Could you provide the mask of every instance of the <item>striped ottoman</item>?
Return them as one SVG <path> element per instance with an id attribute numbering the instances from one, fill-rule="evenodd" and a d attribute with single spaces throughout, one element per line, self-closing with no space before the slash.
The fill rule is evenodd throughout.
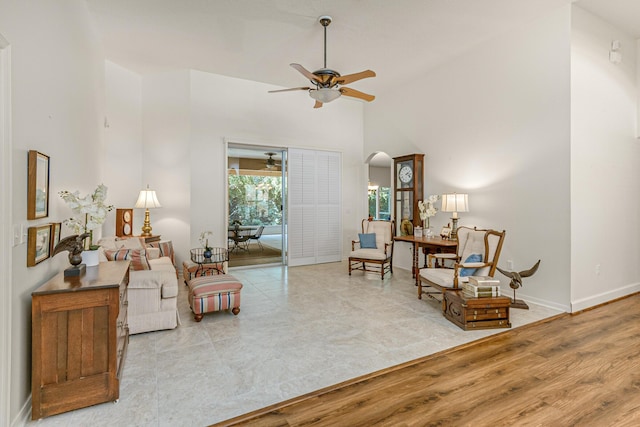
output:
<path id="1" fill-rule="evenodd" d="M 196 322 L 200 322 L 204 314 L 211 312 L 231 309 L 232 313 L 236 315 L 240 312 L 241 290 L 243 286 L 234 276 L 226 274 L 194 277 L 188 283 L 189 290 L 188 299 L 191 308 Z"/>

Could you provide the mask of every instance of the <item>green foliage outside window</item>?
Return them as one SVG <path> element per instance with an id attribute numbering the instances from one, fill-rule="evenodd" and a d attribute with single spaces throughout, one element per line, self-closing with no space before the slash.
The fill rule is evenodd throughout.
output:
<path id="1" fill-rule="evenodd" d="M 238 222 L 243 225 L 282 225 L 282 214 L 281 210 L 282 200 L 282 177 L 241 175 L 229 175 L 229 223 L 232 224 Z"/>
<path id="2" fill-rule="evenodd" d="M 390 219 L 390 210 L 389 206 L 390 196 L 390 188 L 385 187 L 381 187 L 376 190 L 369 190 L 368 195 L 369 211 L 369 215 L 375 219 L 388 220 Z M 378 210 L 376 213 L 376 205 L 378 205 Z"/>

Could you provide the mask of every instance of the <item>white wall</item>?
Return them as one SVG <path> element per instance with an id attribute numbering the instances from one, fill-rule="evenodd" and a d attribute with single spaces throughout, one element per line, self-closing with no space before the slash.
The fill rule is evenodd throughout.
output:
<path id="1" fill-rule="evenodd" d="M 306 92 L 267 94 L 275 86 L 196 71 L 191 71 L 191 218 L 191 244 L 199 247 L 198 236 L 202 231 L 211 230 L 216 235 L 214 245 L 225 246 L 227 237 L 225 211 L 225 160 L 224 141 L 243 142 L 269 146 L 307 148 L 342 152 L 342 176 L 343 236 L 335 236 L 343 241 L 343 257 L 347 254 L 351 239 L 355 237 L 364 213 L 361 201 L 364 196 L 360 191 L 363 185 L 362 167 L 363 163 L 362 103 L 341 98 L 320 109 L 312 109 L 313 101 Z"/>
<path id="2" fill-rule="evenodd" d="M 100 122 L 104 113 L 104 58 L 84 1 L 69 0 L 64 2 L 0 2 L 0 27 L 3 35 L 11 46 L 12 76 L 13 195 L 12 216 L 15 223 L 32 226 L 65 219 L 71 213 L 56 193 L 61 190 L 78 190 L 84 193 L 92 191 L 99 182 L 102 162 Z M 27 415 L 31 387 L 31 292 L 54 275 L 69 265 L 67 255 L 61 254 L 34 267 L 26 268 L 26 243 L 13 248 L 12 283 L 1 286 L 12 286 L 12 328 L 11 351 L 10 418 L 13 422 Z M 32 148 L 50 156 L 51 161 L 49 218 L 33 221 L 26 221 L 27 153 Z"/>
<path id="3" fill-rule="evenodd" d="M 104 160 L 104 170 L 102 176 L 102 182 L 108 187 L 107 202 L 117 208 L 133 208 L 139 192 L 142 188 L 142 81 L 139 75 L 109 61 L 105 61 L 106 110 L 102 128 L 104 136 L 103 156 Z M 108 214 L 103 227 L 103 235 L 108 236 L 115 234 L 115 210 Z M 139 226 L 133 230 L 134 234 L 140 234 L 143 216 L 137 210 L 133 220 L 139 222 Z"/>
<path id="4" fill-rule="evenodd" d="M 506 260 L 512 260 L 516 270 L 528 269 L 540 258 L 542 263 L 536 275 L 526 280 L 518 295 L 528 300 L 568 310 L 570 299 L 570 212 L 569 193 L 570 95 L 569 91 L 570 11 L 568 5 L 545 17 L 479 46 L 448 63 L 421 76 L 418 80 L 397 85 L 392 92 L 378 94 L 377 100 L 365 107 L 365 156 L 376 151 L 385 151 L 392 157 L 413 153 L 425 153 L 425 195 L 456 191 L 469 193 L 470 212 L 462 214 L 459 223 L 507 230 L 500 266 L 506 267 Z M 411 265 L 409 245 L 397 244 L 394 253 L 394 266 L 407 268 Z M 436 230 L 451 220 L 442 211 L 431 221 Z M 501 276 L 503 286 L 508 290 L 508 281 Z"/>
<path id="5" fill-rule="evenodd" d="M 579 7 L 572 7 L 571 91 L 572 127 L 571 152 L 572 253 L 571 260 L 571 300 L 574 311 L 588 307 L 635 292 L 640 291 L 639 274 L 640 243 L 638 239 L 640 212 L 640 171 L 637 166 L 640 159 L 640 142 L 635 138 L 637 121 L 636 42 L 633 38 Z M 617 65 L 608 60 L 612 40 L 621 41 L 623 62 Z"/>
<path id="6" fill-rule="evenodd" d="M 143 140 L 142 181 L 140 189 L 148 185 L 155 190 L 162 208 L 150 210 L 152 233 L 161 235 L 163 239 L 172 240 L 178 266 L 181 267 L 182 260 L 188 257 L 190 245 L 189 238 L 189 230 L 192 196 L 191 189 L 191 167 L 200 167 L 199 160 L 192 166 L 190 136 L 191 129 L 190 118 L 190 73 L 186 70 L 179 70 L 156 75 L 143 77 Z M 137 209 L 134 214 L 134 225 L 137 233 L 143 223 L 144 209 Z"/>
<path id="7" fill-rule="evenodd" d="M 373 185 L 377 185 L 383 187 L 391 188 L 391 171 L 392 161 L 390 161 L 390 167 L 381 167 L 369 166 L 369 182 Z"/>

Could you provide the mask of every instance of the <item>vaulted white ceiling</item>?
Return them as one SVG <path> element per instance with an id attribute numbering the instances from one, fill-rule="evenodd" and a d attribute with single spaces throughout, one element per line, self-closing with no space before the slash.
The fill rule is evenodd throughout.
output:
<path id="1" fill-rule="evenodd" d="M 334 19 L 328 29 L 327 66 L 345 75 L 371 68 L 378 77 L 353 83 L 350 87 L 375 94 L 393 88 L 396 82 L 414 79 L 416 86 L 420 84 L 419 76 L 482 42 L 535 19 L 554 9 L 569 4 L 570 0 L 260 0 L 86 0 L 103 41 L 108 59 L 139 74 L 154 73 L 170 69 L 194 69 L 286 87 L 306 86 L 309 82 L 288 64 L 296 61 L 312 71 L 323 67 L 323 30 L 317 20 L 320 15 L 330 15 Z M 636 34 L 640 29 L 634 22 L 640 23 L 640 0 L 578 0 L 588 9 L 620 22 Z"/>

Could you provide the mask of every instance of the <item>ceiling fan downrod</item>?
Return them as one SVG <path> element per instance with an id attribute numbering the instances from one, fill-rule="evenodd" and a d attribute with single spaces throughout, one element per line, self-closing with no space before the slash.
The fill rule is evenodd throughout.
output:
<path id="1" fill-rule="evenodd" d="M 332 21 L 332 18 L 329 16 L 322 16 L 319 18 L 319 22 L 324 28 L 324 67 L 326 70 L 327 66 L 327 28 Z"/>

